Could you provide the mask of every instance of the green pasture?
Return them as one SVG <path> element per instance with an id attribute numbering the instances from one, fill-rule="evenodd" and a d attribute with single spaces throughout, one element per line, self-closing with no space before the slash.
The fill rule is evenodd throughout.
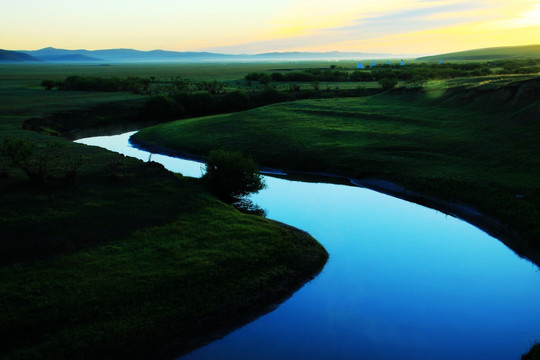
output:
<path id="1" fill-rule="evenodd" d="M 429 82 L 400 88 L 374 96 L 362 98 L 306 100 L 272 105 L 240 113 L 177 121 L 145 129 L 134 136 L 134 140 L 143 147 L 156 148 L 160 147 L 180 152 L 204 155 L 215 148 L 243 151 L 251 155 L 261 164 L 285 169 L 333 173 L 358 178 L 372 178 L 390 180 L 419 193 L 469 205 L 509 226 L 522 235 L 518 250 L 538 251 L 540 236 L 540 195 L 537 180 L 540 176 L 539 143 L 538 109 L 540 101 L 535 95 L 538 90 L 538 78 L 506 76 L 472 79 Z"/>
<path id="2" fill-rule="evenodd" d="M 118 64 L 84 65 L 18 64 L 0 65 L 0 144 L 6 137 L 32 141 L 38 154 L 48 143 L 59 144 L 49 179 L 39 186 L 31 184 L 22 172 L 8 167 L 7 176 L 0 178 L 0 306 L 0 359 L 140 358 L 151 356 L 176 340 L 172 353 L 184 353 L 258 315 L 272 303 L 283 299 L 322 267 L 328 255 L 311 236 L 258 217 L 245 215 L 215 199 L 198 181 L 172 174 L 159 167 L 93 147 L 22 129 L 22 123 L 29 118 L 40 118 L 69 110 L 73 129 L 111 118 L 90 109 L 107 109 L 110 104 L 144 103 L 152 97 L 122 92 L 45 91 L 39 84 L 46 79 L 61 81 L 72 75 L 126 78 L 132 76 L 151 78 L 162 85 L 179 76 L 197 81 L 221 81 L 226 91 L 264 91 L 264 85 L 244 80 L 249 72 L 289 72 L 309 69 L 354 68 L 356 61 L 317 62 L 170 64 Z M 486 76 L 400 83 L 396 89 L 370 97 L 301 100 L 262 107 L 238 113 L 182 120 L 143 130 L 134 138 L 140 145 L 204 155 L 217 147 L 251 154 L 262 164 L 286 169 L 329 172 L 352 177 L 390 180 L 423 195 L 468 205 L 501 222 L 519 236 L 514 248 L 523 255 L 538 254 L 540 236 L 539 213 L 539 105 L 537 75 Z M 72 188 L 62 182 L 64 159 L 75 157 L 83 159 Z M 379 88 L 378 82 L 319 82 L 320 89 Z M 76 114 L 95 114 L 104 118 L 81 122 Z M 526 64 L 495 64 L 492 72 Z M 278 92 L 286 92 L 289 84 L 272 82 Z M 302 90 L 313 90 L 313 82 L 298 83 Z M 417 67 L 421 71 L 422 61 L 405 60 Z M 45 132 L 58 133 L 53 124 Z"/>
<path id="3" fill-rule="evenodd" d="M 46 91 L 38 87 L 42 80 L 56 76 L 61 79 L 79 70 L 71 67 L 51 67 L 1 66 L 0 71 L 0 144 L 6 139 L 24 139 L 34 145 L 34 158 L 45 152 L 47 144 L 55 144 L 55 154 L 47 160 L 51 171 L 43 183 L 33 185 L 20 169 L 10 167 L 7 158 L 0 156 L 0 170 L 6 169 L 0 180 L 0 359 L 95 359 L 99 358 L 132 359 L 182 354 L 264 313 L 269 306 L 284 299 L 321 269 L 327 258 L 325 250 L 308 234 L 262 218 L 244 214 L 216 200 L 199 181 L 168 172 L 158 165 L 128 158 L 105 150 L 22 129 L 22 122 L 31 117 L 42 117 L 58 111 L 71 110 L 84 112 L 95 106 L 145 98 L 128 93 Z M 66 159 L 80 158 L 82 163 L 72 186 L 67 186 L 63 180 Z"/>

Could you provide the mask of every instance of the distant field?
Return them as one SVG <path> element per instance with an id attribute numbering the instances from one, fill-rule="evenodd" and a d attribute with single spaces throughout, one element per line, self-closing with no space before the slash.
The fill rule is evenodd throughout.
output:
<path id="1" fill-rule="evenodd" d="M 111 77 L 122 77 L 134 76 L 147 77 L 154 76 L 158 78 L 169 79 L 176 76 L 181 76 L 198 80 L 217 80 L 222 81 L 243 79 L 248 72 L 271 71 L 282 69 L 327 68 L 332 64 L 353 69 L 357 61 L 309 61 L 303 62 L 249 63 L 140 63 L 91 65 L 65 64 L 60 65 L 52 64 L 0 64 L 0 81 L 14 81 L 21 83 L 38 85 L 41 80 L 48 79 L 60 80 L 70 75 Z"/>

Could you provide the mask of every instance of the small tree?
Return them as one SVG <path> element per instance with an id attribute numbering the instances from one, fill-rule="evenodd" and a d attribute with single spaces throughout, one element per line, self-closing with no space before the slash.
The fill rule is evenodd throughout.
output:
<path id="1" fill-rule="evenodd" d="M 231 204 L 245 203 L 244 197 L 252 193 L 256 193 L 265 187 L 262 177 L 258 172 L 257 165 L 253 159 L 244 156 L 239 152 L 235 151 L 215 150 L 209 154 L 205 168 L 207 172 L 203 175 L 203 179 L 217 196 L 224 201 Z"/>
<path id="2" fill-rule="evenodd" d="M 13 168 L 17 168 L 23 171 L 32 183 L 39 184 L 43 184 L 47 179 L 51 177 L 51 172 L 53 167 L 58 164 L 60 144 L 55 142 L 48 142 L 42 147 L 36 150 L 37 144 L 26 138 L 16 138 L 6 137 L 0 147 L 0 154 L 8 160 L 8 165 Z"/>
<path id="3" fill-rule="evenodd" d="M 382 78 L 378 81 L 381 86 L 383 90 L 388 90 L 394 88 L 397 84 L 398 82 L 396 78 L 388 77 L 384 77 L 386 78 Z"/>

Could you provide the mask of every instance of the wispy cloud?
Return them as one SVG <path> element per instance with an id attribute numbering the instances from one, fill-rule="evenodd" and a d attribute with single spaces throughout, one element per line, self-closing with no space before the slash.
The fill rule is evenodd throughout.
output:
<path id="1" fill-rule="evenodd" d="M 421 0 L 408 3 L 406 8 L 397 8 L 390 10 L 362 14 L 344 26 L 326 28 L 312 29 L 309 33 L 298 36 L 291 36 L 224 47 L 215 47 L 211 50 L 222 51 L 229 51 L 233 48 L 245 52 L 270 51 L 277 48 L 286 49 L 308 49 L 313 46 L 322 47 L 337 43 L 379 38 L 412 32 L 443 28 L 477 21 L 488 17 L 481 12 L 489 6 L 483 1 L 462 1 L 458 3 L 438 0 Z"/>
<path id="2" fill-rule="evenodd" d="M 481 1 L 467 1 L 456 3 L 447 3 L 441 4 L 441 1 L 428 0 L 424 0 L 416 3 L 416 5 L 424 5 L 417 8 L 411 9 L 398 9 L 381 14 L 374 14 L 359 18 L 351 25 L 340 27 L 320 30 L 326 32 L 333 33 L 341 40 L 365 39 L 424 30 L 443 28 L 476 21 L 488 17 L 482 14 L 482 10 L 487 8 L 486 4 Z"/>

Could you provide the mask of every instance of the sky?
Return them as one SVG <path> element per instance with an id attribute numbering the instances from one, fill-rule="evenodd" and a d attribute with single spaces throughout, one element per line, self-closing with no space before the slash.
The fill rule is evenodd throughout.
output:
<path id="1" fill-rule="evenodd" d="M 0 48 L 11 50 L 34 50 L 50 46 L 67 49 L 89 49 L 132 48 L 140 50 L 207 51 L 234 54 L 249 54 L 279 51 L 345 51 L 396 54 L 433 54 L 488 47 L 540 44 L 540 0 L 534 0 L 330 0 L 276 0 L 268 1 L 246 0 L 92 0 L 0 0 Z"/>

